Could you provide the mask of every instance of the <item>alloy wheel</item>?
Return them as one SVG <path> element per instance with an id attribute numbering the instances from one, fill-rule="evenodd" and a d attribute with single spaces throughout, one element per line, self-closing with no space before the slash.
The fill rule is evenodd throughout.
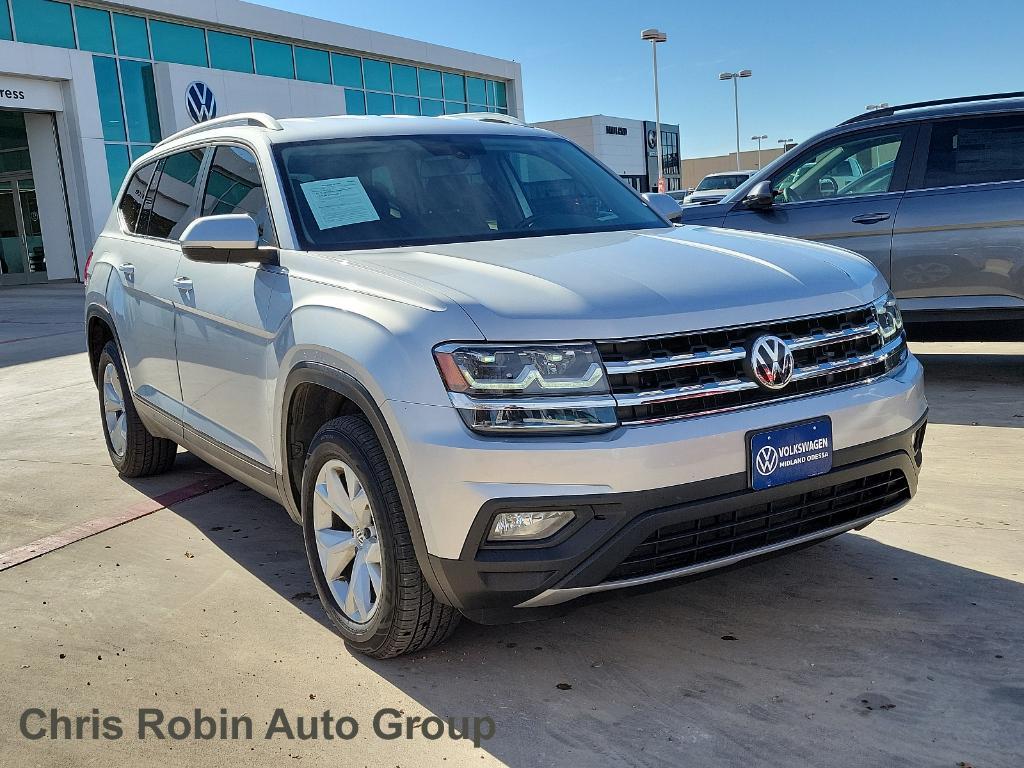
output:
<path id="1" fill-rule="evenodd" d="M 108 363 L 104 369 L 102 380 L 102 393 L 105 423 L 112 449 L 118 457 L 124 456 L 127 440 L 127 417 L 125 411 L 124 397 L 119 376 L 113 363 Z"/>

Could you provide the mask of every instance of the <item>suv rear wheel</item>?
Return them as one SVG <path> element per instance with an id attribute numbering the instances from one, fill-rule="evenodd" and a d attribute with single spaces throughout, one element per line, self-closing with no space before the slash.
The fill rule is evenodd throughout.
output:
<path id="1" fill-rule="evenodd" d="M 104 435 L 111 462 L 121 475 L 127 477 L 139 477 L 163 473 L 173 467 L 178 445 L 172 441 L 152 435 L 143 424 L 136 411 L 117 347 L 112 340 L 104 346 L 98 361 L 98 376 L 99 402 Z"/>
<path id="2" fill-rule="evenodd" d="M 304 541 L 315 585 L 326 611 L 344 639 L 358 651 L 377 658 L 388 658 L 429 647 L 449 637 L 459 622 L 459 612 L 436 599 L 419 568 L 401 502 L 387 458 L 369 422 L 361 414 L 336 418 L 323 426 L 312 440 L 303 475 L 301 504 Z"/>

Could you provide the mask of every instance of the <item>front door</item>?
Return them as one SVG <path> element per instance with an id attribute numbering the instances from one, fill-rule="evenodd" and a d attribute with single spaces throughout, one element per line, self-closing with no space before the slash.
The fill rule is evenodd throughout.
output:
<path id="1" fill-rule="evenodd" d="M 30 174 L 0 176 L 0 285 L 7 285 L 46 282 L 47 278 L 44 252 L 34 183 Z"/>
<path id="2" fill-rule="evenodd" d="M 855 133 L 826 139 L 812 146 L 775 174 L 771 182 L 776 198 L 773 206 L 766 209 L 751 209 L 738 204 L 726 216 L 724 227 L 763 232 L 823 242 L 855 251 L 869 260 L 889 279 L 892 238 L 895 216 L 902 198 L 917 128 L 895 126 L 882 130 Z"/>

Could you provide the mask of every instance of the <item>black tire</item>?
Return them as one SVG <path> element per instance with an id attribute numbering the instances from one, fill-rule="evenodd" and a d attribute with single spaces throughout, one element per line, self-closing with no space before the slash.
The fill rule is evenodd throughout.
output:
<path id="1" fill-rule="evenodd" d="M 121 476 L 134 478 L 159 474 L 168 471 L 174 464 L 178 447 L 175 442 L 152 435 L 141 421 L 134 405 L 118 348 L 113 341 L 109 341 L 104 347 L 99 358 L 97 375 L 101 423 L 110 460 Z M 104 402 L 104 374 L 108 365 L 113 365 L 121 390 L 126 428 L 126 437 L 124 451 L 120 456 L 113 446 L 107 423 Z"/>
<path id="2" fill-rule="evenodd" d="M 324 608 L 340 634 L 352 648 L 371 657 L 382 659 L 422 650 L 442 642 L 454 632 L 461 616 L 456 610 L 438 600 L 420 570 L 401 501 L 386 455 L 370 423 L 361 415 L 348 415 L 331 420 L 318 431 L 311 443 L 302 478 L 301 508 L 304 542 L 314 582 Z M 318 475 L 326 463 L 337 458 L 354 470 L 369 499 L 381 552 L 381 587 L 376 606 L 367 622 L 357 623 L 344 614 L 328 584 L 318 553 L 313 520 L 313 496 Z"/>

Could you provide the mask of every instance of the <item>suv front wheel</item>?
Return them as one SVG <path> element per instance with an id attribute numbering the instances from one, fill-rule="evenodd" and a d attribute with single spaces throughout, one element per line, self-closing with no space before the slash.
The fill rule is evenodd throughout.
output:
<path id="1" fill-rule="evenodd" d="M 303 475 L 301 503 L 305 546 L 316 588 L 326 611 L 342 637 L 358 651 L 377 658 L 388 658 L 430 647 L 449 637 L 459 622 L 459 612 L 437 600 L 418 566 L 403 507 L 387 459 L 370 423 L 361 414 L 336 418 L 323 426 L 312 440 Z"/>

